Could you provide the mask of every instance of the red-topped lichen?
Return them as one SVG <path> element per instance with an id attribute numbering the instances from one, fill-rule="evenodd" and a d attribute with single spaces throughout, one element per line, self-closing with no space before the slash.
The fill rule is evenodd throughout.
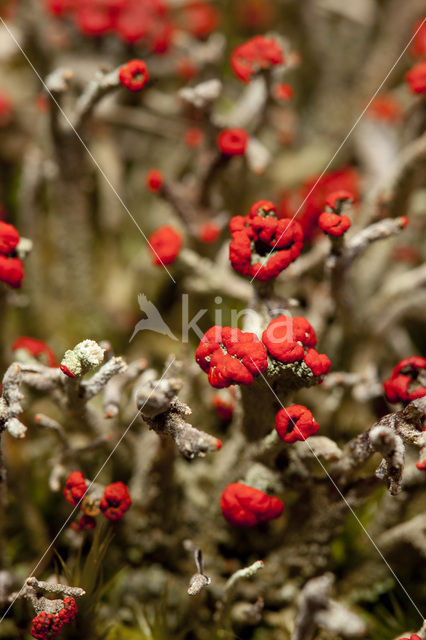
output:
<path id="1" fill-rule="evenodd" d="M 7 255 L 11 252 L 15 250 L 18 244 L 20 239 L 20 235 L 16 228 L 12 225 L 2 221 L 0 221 L 0 253 Z"/>
<path id="2" fill-rule="evenodd" d="M 41 340 L 25 336 L 21 336 L 20 338 L 16 339 L 12 345 L 12 349 L 14 352 L 22 350 L 34 357 L 41 355 L 45 356 L 50 367 L 57 367 L 58 365 L 55 355 L 51 348 L 46 343 Z"/>
<path id="3" fill-rule="evenodd" d="M 220 499 L 220 506 L 224 517 L 230 525 L 237 527 L 250 527 L 279 517 L 282 513 L 284 506 L 281 500 L 275 497 L 268 495 L 262 491 L 242 483 L 232 483 L 227 486 L 223 492 Z"/>
<path id="4" fill-rule="evenodd" d="M 122 85 L 132 91 L 140 91 L 148 81 L 149 77 L 147 65 L 143 60 L 135 59 L 128 62 L 120 68 L 119 75 L 119 79 Z"/>
<path id="5" fill-rule="evenodd" d="M 75 531 L 89 530 L 95 528 L 97 523 L 96 519 L 92 516 L 84 514 L 76 521 L 71 523 L 71 528 Z"/>
<path id="6" fill-rule="evenodd" d="M 304 317 L 296 317 L 292 318 L 282 315 L 269 323 L 262 335 L 262 341 L 271 357 L 283 364 L 290 365 L 296 364 L 300 366 L 294 372 L 303 377 L 318 378 L 328 373 L 330 366 L 330 359 L 324 354 L 319 354 L 315 349 L 317 340 L 314 329 Z"/>
<path id="7" fill-rule="evenodd" d="M 24 274 L 23 263 L 16 255 L 15 251 L 20 240 L 20 235 L 14 226 L 0 220 L 0 282 L 4 282 L 13 288 L 20 288 Z"/>
<path id="8" fill-rule="evenodd" d="M 31 636 L 37 640 L 51 640 L 58 635 L 63 625 L 63 622 L 57 614 L 49 613 L 43 611 L 34 617 L 32 621 Z"/>
<path id="9" fill-rule="evenodd" d="M 282 83 L 275 86 L 273 92 L 275 98 L 279 100 L 284 102 L 288 101 L 293 97 L 294 91 L 290 84 Z"/>
<path id="10" fill-rule="evenodd" d="M 376 96 L 369 106 L 367 112 L 368 116 L 372 119 L 393 124 L 400 122 L 403 114 L 403 109 L 399 100 L 392 94 L 388 93 Z"/>
<path id="11" fill-rule="evenodd" d="M 234 269 L 243 275 L 264 281 L 274 279 L 300 255 L 303 247 L 303 230 L 297 221 L 289 219 L 277 219 L 276 214 L 276 209 L 273 203 L 269 201 L 258 201 L 251 208 L 248 216 L 236 216 L 231 219 L 229 225 L 231 232 L 232 239 L 229 250 L 230 261 Z"/>
<path id="12" fill-rule="evenodd" d="M 351 222 L 348 216 L 335 214 L 335 213 L 324 212 L 320 214 L 318 220 L 318 224 L 322 231 L 327 234 L 336 237 L 343 235 L 351 226 Z"/>
<path id="13" fill-rule="evenodd" d="M 164 178 L 163 174 L 160 170 L 153 168 L 147 172 L 145 180 L 147 188 L 153 193 L 159 193 L 163 186 L 164 182 Z"/>
<path id="14" fill-rule="evenodd" d="M 211 402 L 217 413 L 222 420 L 227 421 L 232 419 L 236 403 L 235 390 L 234 386 L 229 386 L 231 387 L 221 389 L 220 391 L 214 394 L 211 399 Z"/>
<path id="15" fill-rule="evenodd" d="M 180 251 L 182 244 L 182 237 L 180 233 L 170 225 L 164 225 L 149 236 L 149 247 L 153 263 L 157 265 L 167 265 L 173 263 Z"/>
<path id="16" fill-rule="evenodd" d="M 87 488 L 85 479 L 81 471 L 73 471 L 67 478 L 63 492 L 65 498 L 68 502 L 74 506 L 78 504 L 83 497 L 86 492 Z"/>
<path id="17" fill-rule="evenodd" d="M 248 134 L 244 129 L 238 128 L 231 128 L 223 130 L 219 134 L 217 140 L 218 147 L 223 154 L 229 156 L 242 155 L 245 153 L 248 141 Z"/>
<path id="18" fill-rule="evenodd" d="M 393 370 L 390 378 L 383 383 L 384 392 L 389 402 L 402 402 L 406 403 L 426 395 L 426 358 L 418 356 L 414 356 L 404 359 L 399 362 Z"/>
<path id="19" fill-rule="evenodd" d="M 426 59 L 412 67 L 406 75 L 406 80 L 409 86 L 412 93 L 418 94 L 422 94 L 426 92 Z"/>
<path id="20" fill-rule="evenodd" d="M 304 405 L 293 405 L 282 409 L 277 413 L 275 427 L 280 438 L 287 443 L 293 443 L 297 441 L 302 441 L 318 432 L 319 426 L 313 417 L 311 412 Z"/>
<path id="21" fill-rule="evenodd" d="M 258 72 L 282 64 L 284 60 L 281 46 L 276 39 L 267 37 L 260 35 L 252 38 L 234 49 L 231 55 L 231 66 L 234 72 L 239 79 L 246 83 L 250 81 L 253 75 Z"/>
<path id="22" fill-rule="evenodd" d="M 353 203 L 354 199 L 354 195 L 350 192 L 346 190 L 339 190 L 328 194 L 326 201 L 326 211 L 325 211 L 319 215 L 318 222 L 319 227 L 327 234 L 336 237 L 343 235 L 351 226 L 351 222 L 348 216 L 341 213 L 346 205 Z"/>
<path id="23" fill-rule="evenodd" d="M 70 623 L 75 617 L 78 611 L 75 599 L 71 596 L 66 596 L 63 601 L 63 608 L 58 612 L 58 616 L 61 620 L 63 624 Z"/>
<path id="24" fill-rule="evenodd" d="M 104 516 L 110 520 L 115 521 L 121 520 L 125 512 L 130 508 L 132 501 L 126 485 L 123 482 L 119 481 L 108 485 L 105 489 L 103 497 L 101 498 L 99 506 Z"/>
<path id="25" fill-rule="evenodd" d="M 199 239 L 203 242 L 209 244 L 215 242 L 219 237 L 221 232 L 221 228 L 216 223 L 212 222 L 206 222 L 200 227 L 199 234 Z"/>
<path id="26" fill-rule="evenodd" d="M 315 175 L 305 181 L 300 188 L 285 192 L 280 202 L 279 211 L 280 217 L 291 217 L 297 214 L 297 218 L 303 229 L 304 237 L 307 241 L 311 240 L 318 232 L 318 217 L 324 209 L 324 202 L 328 194 L 334 192 L 343 190 L 348 191 L 354 194 L 355 200 L 359 200 L 359 186 L 360 180 L 358 172 L 352 167 L 345 167 L 330 173 L 327 172 L 320 176 Z"/>
<path id="27" fill-rule="evenodd" d="M 265 371 L 268 365 L 266 350 L 260 341 L 254 333 L 243 332 L 237 328 L 213 326 L 205 334 L 201 340 L 195 355 L 197 363 L 208 375 L 209 382 L 213 387 L 220 388 L 227 387 L 233 384 L 252 385 L 254 377 Z"/>

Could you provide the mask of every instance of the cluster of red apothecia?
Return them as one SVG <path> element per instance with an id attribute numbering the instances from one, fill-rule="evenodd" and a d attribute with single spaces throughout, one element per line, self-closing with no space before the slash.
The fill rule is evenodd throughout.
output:
<path id="1" fill-rule="evenodd" d="M 12 351 L 24 350 L 28 355 L 36 358 L 42 356 L 47 362 L 48 366 L 53 367 L 57 367 L 58 365 L 54 352 L 44 341 L 30 337 L 22 336 L 16 339 L 12 345 Z"/>
<path id="2" fill-rule="evenodd" d="M 23 262 L 16 256 L 16 249 L 20 240 L 20 236 L 17 230 L 13 225 L 0 221 L 0 282 L 4 282 L 13 288 L 20 288 L 24 274 Z"/>
<path id="3" fill-rule="evenodd" d="M 251 385 L 255 376 L 263 374 L 274 361 L 286 364 L 303 364 L 307 372 L 319 381 L 330 369 L 330 361 L 327 356 L 316 351 L 316 337 L 314 329 L 306 319 L 301 317 L 290 318 L 282 315 L 270 322 L 262 335 L 262 342 L 254 333 L 244 332 L 237 328 L 214 326 L 207 331 L 201 340 L 195 355 L 197 363 L 207 373 L 210 384 L 216 388 L 227 387 L 234 384 Z"/>
<path id="4" fill-rule="evenodd" d="M 110 484 L 105 487 L 102 497 L 98 500 L 92 501 L 87 493 L 90 482 L 86 480 L 80 471 L 74 471 L 68 476 L 63 493 L 67 501 L 74 506 L 80 503 L 80 507 L 84 514 L 77 523 L 71 524 L 72 528 L 76 530 L 91 529 L 96 526 L 96 520 L 94 516 L 101 512 L 108 520 L 115 521 L 121 520 L 125 512 L 130 508 L 132 501 L 126 485 L 121 481 Z M 88 500 L 84 499 L 87 494 Z"/>
<path id="5" fill-rule="evenodd" d="M 424 95 L 426 92 L 426 26 L 425 15 L 414 25 L 414 32 L 415 36 L 410 48 L 410 53 L 415 59 L 420 60 L 409 71 L 406 75 L 406 80 L 412 93 L 420 95 Z"/>
<path id="6" fill-rule="evenodd" d="M 269 323 L 260 340 L 255 334 L 228 327 L 215 326 L 208 330 L 202 339 L 196 351 L 196 360 L 199 365 L 208 375 L 211 386 L 221 389 L 235 384 L 252 385 L 255 376 L 262 375 L 274 360 L 288 365 L 302 362 L 319 381 L 329 370 L 330 362 L 326 355 L 315 352 L 316 336 L 313 328 L 305 318 L 280 316 Z M 283 503 L 278 498 L 269 496 L 262 491 L 242 483 L 232 483 L 226 487 L 221 496 L 220 504 L 224 517 L 232 526 L 245 527 L 252 526 L 279 517 L 283 510 Z M 287 443 L 304 440 L 318 431 L 319 427 L 309 410 L 304 405 L 293 405 L 282 409 L 277 413 L 275 427 L 280 438 Z M 214 399 L 214 404 L 224 419 L 229 419 L 233 409 L 233 398 L 222 399 L 218 397 Z"/>
<path id="7" fill-rule="evenodd" d="M 204 0 L 189 0 L 183 3 L 178 11 L 174 10 L 166 0 L 46 0 L 47 11 L 57 18 L 72 20 L 79 32 L 87 36 L 98 37 L 113 34 L 125 42 L 131 44 L 140 44 L 152 52 L 159 54 L 166 52 L 170 47 L 177 32 L 183 30 L 198 38 L 205 38 L 216 28 L 220 20 L 220 14 L 214 5 Z"/>
<path id="8" fill-rule="evenodd" d="M 33 618 L 31 633 L 32 637 L 38 640 L 53 640 L 60 632 L 64 624 L 70 623 L 75 617 L 77 613 L 77 607 L 74 597 L 68 596 L 63 599 L 63 607 L 56 613 L 54 613 L 43 611 Z"/>

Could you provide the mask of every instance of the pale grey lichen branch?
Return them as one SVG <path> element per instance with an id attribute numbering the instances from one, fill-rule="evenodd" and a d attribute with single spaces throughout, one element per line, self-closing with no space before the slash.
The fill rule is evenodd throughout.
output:
<path id="1" fill-rule="evenodd" d="M 353 471 L 360 467 L 377 451 L 382 452 L 386 462 L 379 467 L 379 477 L 385 477 L 392 495 L 399 493 L 401 489 L 401 482 L 403 466 L 403 447 L 406 442 L 420 447 L 424 446 L 423 417 L 426 411 L 426 396 L 412 401 L 400 411 L 386 415 L 378 421 L 370 428 L 349 442 L 341 459 L 330 470 L 332 476 L 344 482 L 349 480 Z"/>
<path id="2" fill-rule="evenodd" d="M 422 513 L 406 521 L 398 524 L 383 532 L 376 540 L 385 554 L 395 550 L 395 548 L 399 548 L 403 549 L 407 544 L 412 546 L 424 558 L 426 558 L 426 514 Z"/>
<path id="3" fill-rule="evenodd" d="M 99 393 L 107 384 L 112 377 L 125 372 L 127 368 L 127 364 L 122 357 L 113 356 L 110 360 L 103 365 L 98 372 L 96 372 L 89 380 L 81 382 L 81 387 L 86 400 L 90 399 Z"/>
<path id="4" fill-rule="evenodd" d="M 36 614 L 43 612 L 57 614 L 63 607 L 63 596 L 80 597 L 87 593 L 81 588 L 51 582 L 39 581 L 34 577 L 29 577 L 20 591 L 16 593 L 12 593 L 9 597 L 9 601 L 13 603 L 19 597 L 23 597 L 29 600 L 33 606 Z M 60 599 L 52 599 L 43 595 L 46 592 L 61 595 Z"/>
<path id="5" fill-rule="evenodd" d="M 75 129 L 80 129 L 86 122 L 92 114 L 94 108 L 99 101 L 106 95 L 121 86 L 119 75 L 120 67 L 109 72 L 99 71 L 88 85 L 77 101 L 75 110 L 74 123 Z"/>
<path id="6" fill-rule="evenodd" d="M 203 558 L 202 550 L 194 545 L 189 539 L 184 542 L 184 547 L 193 552 L 194 560 L 197 568 L 197 572 L 191 577 L 187 593 L 190 595 L 198 595 L 204 587 L 210 584 L 212 579 L 204 573 Z"/>
<path id="7" fill-rule="evenodd" d="M 52 491 L 56 492 L 60 490 L 62 486 L 63 479 L 67 473 L 67 466 L 71 461 L 74 466 L 80 462 L 81 455 L 98 449 L 105 446 L 113 437 L 109 434 L 104 434 L 97 437 L 86 444 L 78 447 L 73 446 L 64 429 L 60 423 L 43 414 L 36 414 L 35 419 L 37 426 L 53 432 L 57 437 L 61 445 L 60 452 L 50 460 L 51 470 L 49 478 L 49 486 Z"/>
<path id="8" fill-rule="evenodd" d="M 398 494 L 401 490 L 402 474 L 405 456 L 405 448 L 402 438 L 389 427 L 383 426 L 377 426 L 370 430 L 370 441 L 374 450 L 380 452 L 384 457 L 379 467 L 376 471 L 376 476 L 380 479 L 386 479 L 387 485 L 389 490 L 392 495 Z"/>
<path id="9" fill-rule="evenodd" d="M 361 252 L 366 250 L 373 242 L 390 237 L 399 233 L 404 229 L 407 223 L 407 219 L 403 217 L 387 218 L 370 225 L 351 238 L 347 240 L 345 248 L 345 261 L 348 266 Z"/>
<path id="10" fill-rule="evenodd" d="M 127 385 L 138 377 L 147 367 L 147 361 L 144 359 L 140 359 L 129 364 L 125 370 L 121 373 L 112 377 L 106 384 L 103 395 L 103 409 L 105 418 L 113 418 L 118 414 L 124 389 Z"/>
<path id="11" fill-rule="evenodd" d="M 22 413 L 23 409 L 21 402 L 23 398 L 20 387 L 22 380 L 21 368 L 19 364 L 13 362 L 8 368 L 3 378 L 2 385 L 2 394 L 0 398 L 0 431 L 7 430 L 14 438 L 24 438 L 27 428 L 17 417 Z"/>
<path id="12" fill-rule="evenodd" d="M 298 614 L 295 623 L 295 628 L 291 636 L 291 640 L 313 640 L 318 628 L 322 629 L 346 638 L 358 637 L 366 634 L 366 627 L 362 619 L 343 605 L 331 599 L 330 594 L 335 578 L 333 574 L 327 573 L 319 577 L 309 580 L 305 585 L 302 591 Z"/>
<path id="13" fill-rule="evenodd" d="M 79 587 L 74 587 L 57 583 L 42 581 L 37 580 L 33 575 L 26 580 L 26 585 L 33 588 L 37 590 L 42 590 L 46 592 L 53 593 L 60 593 L 67 596 L 78 597 L 85 595 L 85 590 Z"/>
<path id="14" fill-rule="evenodd" d="M 66 370 L 71 377 L 80 377 L 96 368 L 98 366 L 103 362 L 105 350 L 96 342 L 93 340 L 87 339 L 77 344 L 72 350 L 66 351 L 61 362 L 61 367 Z"/>
<path id="15" fill-rule="evenodd" d="M 228 594 L 230 593 L 238 581 L 250 578 L 256 574 L 260 570 L 264 568 L 264 561 L 258 560 L 253 563 L 247 567 L 241 569 L 233 573 L 227 581 L 224 588 L 225 593 Z"/>

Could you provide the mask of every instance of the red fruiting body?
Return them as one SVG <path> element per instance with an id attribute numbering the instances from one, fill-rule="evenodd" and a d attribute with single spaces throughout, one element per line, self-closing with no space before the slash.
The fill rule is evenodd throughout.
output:
<path id="1" fill-rule="evenodd" d="M 409 637 L 411 638 L 401 638 L 401 640 L 421 640 L 420 636 L 417 635 L 417 634 L 413 634 Z"/>
<path id="2" fill-rule="evenodd" d="M 229 248 L 229 258 L 234 269 L 243 275 L 266 281 L 274 279 L 298 257 L 303 247 L 303 230 L 297 221 L 288 219 L 278 220 L 275 216 L 275 206 L 270 201 L 259 201 L 251 207 L 249 216 L 236 216 L 231 219 L 229 225 L 231 231 L 232 241 Z"/>
<path id="3" fill-rule="evenodd" d="M 293 96 L 294 92 L 292 87 L 289 85 L 285 83 L 281 83 L 281 84 L 275 86 L 274 89 L 274 95 L 278 100 L 282 101 L 286 101 L 290 100 Z"/>
<path id="4" fill-rule="evenodd" d="M 322 177 L 314 176 L 306 181 L 300 188 L 290 192 L 285 193 L 280 203 L 279 217 L 293 217 L 297 212 L 297 218 L 303 229 L 305 240 L 311 240 L 318 232 L 318 228 L 317 221 L 320 214 L 324 209 L 324 202 L 328 194 L 336 191 L 343 190 L 351 192 L 354 196 L 355 202 L 359 197 L 359 176 L 355 169 L 350 167 L 346 167 L 332 173 L 325 173 Z"/>
<path id="5" fill-rule="evenodd" d="M 50 367 L 57 367 L 58 365 L 54 353 L 46 343 L 40 340 L 29 337 L 23 336 L 14 341 L 12 346 L 12 350 L 15 351 L 21 349 L 26 350 L 30 355 L 37 356 L 41 354 L 45 354 L 47 358 Z"/>
<path id="6" fill-rule="evenodd" d="M 178 255 L 182 245 L 182 235 L 171 226 L 166 225 L 156 230 L 149 238 L 149 247 L 154 265 L 167 265 L 173 263 Z"/>
<path id="7" fill-rule="evenodd" d="M 406 79 L 409 86 L 412 92 L 418 94 L 423 94 L 426 90 L 426 59 L 412 67 L 406 75 Z"/>
<path id="8" fill-rule="evenodd" d="M 259 200 L 254 203 L 251 207 L 249 211 L 249 217 L 253 218 L 257 216 L 261 216 L 264 217 L 269 215 L 274 217 L 276 213 L 276 208 L 275 204 L 271 201 L 265 200 Z"/>
<path id="9" fill-rule="evenodd" d="M 351 226 L 351 222 L 347 215 L 342 215 L 336 214 L 334 213 L 324 212 L 320 214 L 318 220 L 318 224 L 322 231 L 329 235 L 336 237 L 342 236 Z"/>
<path id="10" fill-rule="evenodd" d="M 110 13 L 105 3 L 100 0 L 93 0 L 89 3 L 79 3 L 75 16 L 76 27 L 84 34 L 90 36 L 101 36 L 108 32 L 113 28 L 114 24 L 113 16 Z"/>
<path id="11" fill-rule="evenodd" d="M 265 371 L 268 365 L 266 350 L 260 341 L 254 333 L 245 333 L 237 328 L 213 326 L 205 333 L 196 351 L 195 358 L 200 367 L 207 373 L 210 384 L 216 388 L 223 388 L 235 384 L 251 385 L 255 376 Z"/>
<path id="12" fill-rule="evenodd" d="M 111 484 L 106 487 L 103 496 L 100 501 L 100 508 L 104 516 L 110 520 L 115 521 L 121 520 L 124 514 L 130 507 L 132 503 L 130 495 L 126 486 L 123 482 L 119 481 Z"/>
<path id="13" fill-rule="evenodd" d="M 72 597 L 68 596 L 63 599 L 63 608 L 58 612 L 58 616 L 64 624 L 69 623 L 74 619 L 78 611 L 75 599 Z"/>
<path id="14" fill-rule="evenodd" d="M 145 62 L 141 60 L 135 59 L 130 61 L 119 70 L 119 78 L 122 85 L 132 91 L 140 91 L 148 81 L 149 77 L 147 66 Z"/>
<path id="15" fill-rule="evenodd" d="M 391 123 L 396 123 L 401 120 L 403 112 L 401 103 L 391 94 L 385 94 L 376 96 L 369 106 L 367 112 L 370 117 L 374 119 Z"/>
<path id="16" fill-rule="evenodd" d="M 202 242 L 208 243 L 212 243 L 216 241 L 220 235 L 221 231 L 220 227 L 216 223 L 212 222 L 207 222 L 201 226 L 199 233 L 199 237 Z"/>
<path id="17" fill-rule="evenodd" d="M 201 0 L 196 0 L 185 3 L 183 16 L 185 29 L 198 38 L 204 38 L 210 34 L 218 25 L 220 20 L 220 15 L 216 8 L 208 3 Z"/>
<path id="18" fill-rule="evenodd" d="M 62 372 L 66 375 L 71 378 L 75 378 L 76 376 L 70 370 L 66 365 L 60 364 L 59 367 Z"/>
<path id="19" fill-rule="evenodd" d="M 316 350 L 312 348 L 307 350 L 304 357 L 304 361 L 307 366 L 313 371 L 314 376 L 319 377 L 328 373 L 331 364 L 329 359 L 327 355 L 323 354 L 319 354 Z"/>
<path id="20" fill-rule="evenodd" d="M 232 419 L 233 414 L 235 407 L 235 389 L 232 385 L 226 389 L 223 389 L 217 393 L 214 394 L 211 399 L 212 404 L 220 418 L 225 421 L 228 421 Z"/>
<path id="21" fill-rule="evenodd" d="M 273 38 L 268 38 L 264 36 L 256 36 L 234 49 L 231 55 L 231 66 L 234 72 L 239 79 L 246 83 L 250 81 L 252 75 L 261 70 L 268 69 L 272 67 L 283 63 L 283 53 L 281 48 L 277 41 Z"/>
<path id="22" fill-rule="evenodd" d="M 58 635 L 63 625 L 63 621 L 55 614 L 43 611 L 33 618 L 32 623 L 31 636 L 39 640 L 51 640 Z"/>
<path id="23" fill-rule="evenodd" d="M 85 493 L 87 488 L 85 479 L 83 475 L 80 471 L 74 471 L 67 478 L 63 492 L 63 494 L 68 502 L 73 505 L 77 505 Z"/>
<path id="24" fill-rule="evenodd" d="M 22 261 L 18 258 L 14 257 L 14 252 L 19 242 L 20 238 L 18 231 L 13 226 L 0 220 L 0 282 L 4 282 L 13 288 L 20 288 L 24 274 L 23 265 Z"/>
<path id="25" fill-rule="evenodd" d="M 113 33 L 129 44 L 140 43 L 142 48 L 160 54 L 168 49 L 175 33 L 175 28 L 169 17 L 168 3 L 164 0 L 46 0 L 46 7 L 48 11 L 57 17 L 63 17 L 70 16 L 74 21 L 77 28 L 85 35 L 97 37 Z"/>
<path id="26" fill-rule="evenodd" d="M 385 395 L 389 402 L 402 402 L 406 403 L 426 395 L 426 386 L 422 386 L 419 381 L 420 377 L 426 375 L 426 358 L 418 356 L 413 356 L 408 358 L 401 360 L 393 370 L 390 378 L 383 383 Z"/>
<path id="27" fill-rule="evenodd" d="M 13 225 L 0 221 L 0 253 L 7 255 L 13 251 L 19 243 L 20 237 L 18 232 Z"/>
<path id="28" fill-rule="evenodd" d="M 13 113 L 13 107 L 12 102 L 7 94 L 0 93 L 0 126 L 5 126 L 11 121 Z"/>
<path id="29" fill-rule="evenodd" d="M 354 203 L 354 195 L 350 191 L 344 190 L 337 190 L 339 191 L 334 191 L 327 195 L 326 202 L 326 209 L 334 213 L 340 214 L 343 207 L 346 203 Z"/>
<path id="30" fill-rule="evenodd" d="M 287 443 L 293 443 L 297 441 L 302 441 L 317 433 L 319 428 L 318 424 L 314 419 L 311 412 L 304 405 L 293 405 L 278 411 L 276 418 L 276 430 L 280 438 Z"/>
<path id="31" fill-rule="evenodd" d="M 426 25 L 425 16 L 415 23 L 413 30 L 413 34 L 416 34 L 410 48 L 411 55 L 415 58 L 421 58 L 426 55 Z"/>
<path id="32" fill-rule="evenodd" d="M 24 274 L 23 264 L 21 260 L 17 258 L 4 256 L 5 255 L 0 254 L 0 282 L 4 282 L 13 288 L 20 288 Z"/>
<path id="33" fill-rule="evenodd" d="M 426 470 L 426 450 L 424 453 L 425 457 L 423 459 L 416 463 L 416 466 L 418 470 Z"/>
<path id="34" fill-rule="evenodd" d="M 218 136 L 217 143 L 219 148 L 222 153 L 229 156 L 242 155 L 245 153 L 248 141 L 248 134 L 244 129 L 234 128 L 223 130 Z"/>
<path id="35" fill-rule="evenodd" d="M 89 530 L 95 528 L 97 523 L 95 518 L 92 516 L 84 514 L 78 521 L 71 523 L 71 528 L 76 531 Z"/>
<path id="36" fill-rule="evenodd" d="M 185 144 L 190 148 L 195 148 L 199 147 L 202 143 L 204 138 L 204 134 L 198 127 L 192 127 L 187 129 L 185 133 L 184 140 Z"/>
<path id="37" fill-rule="evenodd" d="M 221 496 L 220 501 L 220 506 L 224 517 L 230 525 L 238 527 L 250 527 L 279 517 L 282 513 L 284 505 L 278 498 L 269 496 L 261 490 L 249 486 L 242 483 L 232 483 L 226 487 Z"/>
<path id="38" fill-rule="evenodd" d="M 314 348 L 316 344 L 316 337 L 314 329 L 306 319 L 302 317 L 296 317 L 292 318 L 282 315 L 271 321 L 262 335 L 262 340 L 270 355 L 275 359 L 284 363 L 304 362 L 311 370 L 315 377 L 319 377 L 328 373 L 330 366 L 330 359 L 324 354 L 319 354 Z"/>
<path id="39" fill-rule="evenodd" d="M 161 190 L 164 183 L 164 179 L 163 175 L 161 171 L 157 169 L 152 169 L 147 172 L 146 178 L 146 185 L 149 190 L 154 193 L 159 193 Z"/>

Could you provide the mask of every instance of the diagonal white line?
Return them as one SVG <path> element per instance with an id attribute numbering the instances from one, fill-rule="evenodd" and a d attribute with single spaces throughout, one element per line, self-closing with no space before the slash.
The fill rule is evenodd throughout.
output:
<path id="1" fill-rule="evenodd" d="M 167 372 L 175 360 L 174 356 L 160 378 L 156 383 L 141 407 L 137 412 L 104 462 L 95 475 L 88 486 L 85 495 L 93 485 L 106 465 L 113 455 L 116 450 L 139 415 L 141 411 L 165 376 Z M 33 576 L 45 557 L 54 545 L 60 535 L 79 507 L 84 497 L 83 495 L 69 515 L 37 563 L 32 569 L 28 577 Z M 0 623 L 3 621 L 9 611 L 20 595 L 26 583 L 26 579 L 23 585 L 14 598 L 0 619 Z"/>
<path id="2" fill-rule="evenodd" d="M 3 18 L 0 17 L 1 22 L 4 27 L 37 77 L 40 81 L 43 87 L 55 104 L 59 111 L 73 131 L 94 164 L 111 189 L 114 194 L 137 228 L 173 282 L 177 283 L 165 265 L 136 220 L 99 163 L 94 156 L 74 126 L 37 70 L 34 66 L 26 53 L 10 30 Z"/>
<path id="3" fill-rule="evenodd" d="M 339 146 L 306 196 L 287 225 L 274 244 L 266 258 L 268 260 L 282 237 L 290 226 L 324 175 L 347 141 L 355 129 L 373 101 L 407 50 L 418 33 L 426 22 L 426 18 L 424 18 L 417 29 L 414 33 L 401 53 L 387 73 L 385 77 L 376 90 L 365 107 L 364 108 Z M 250 284 L 255 279 L 262 267 L 261 265 L 251 279 Z"/>
<path id="4" fill-rule="evenodd" d="M 323 464 L 309 443 L 309 439 L 305 439 L 304 441 L 308 446 L 312 454 L 318 462 L 323 470 L 346 505 L 381 558 L 398 583 L 417 612 L 424 621 L 424 617 L 420 610 L 386 559 L 374 540 L 368 532 L 351 506 L 336 483 Z M 263 374 L 259 371 L 262 378 L 281 406 L 286 412 L 292 424 L 293 421 L 281 401 Z M 256 366 L 253 360 L 252 361 L 254 366 Z"/>

